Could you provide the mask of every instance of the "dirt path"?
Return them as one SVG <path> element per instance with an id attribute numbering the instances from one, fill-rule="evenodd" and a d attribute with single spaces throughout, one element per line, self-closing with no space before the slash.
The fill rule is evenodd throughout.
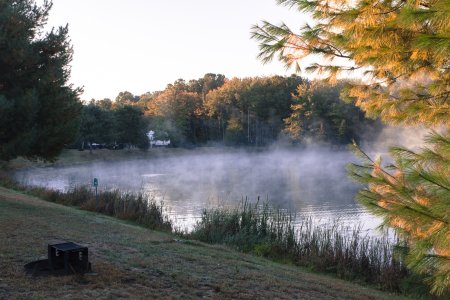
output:
<path id="1" fill-rule="evenodd" d="M 236 252 L 224 247 L 207 245 L 199 242 L 177 240 L 174 236 L 137 227 L 112 218 L 51 203 L 0 187 L 0 299 L 33 299 L 37 298 L 102 299 L 130 298 L 135 299 L 173 298 L 192 299 L 200 298 L 231 299 L 395 299 L 394 295 L 380 292 L 347 282 L 320 275 L 308 273 L 296 267 L 278 264 L 267 260 Z M 82 276 L 48 277 L 32 277 L 23 273 L 23 266 L 30 261 L 45 257 L 47 244 L 55 241 L 71 241 L 88 246 L 94 274 Z"/>

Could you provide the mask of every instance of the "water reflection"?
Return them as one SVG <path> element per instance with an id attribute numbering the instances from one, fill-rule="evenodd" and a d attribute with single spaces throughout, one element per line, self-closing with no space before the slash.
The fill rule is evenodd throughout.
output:
<path id="1" fill-rule="evenodd" d="M 144 160 L 126 160 L 114 162 L 103 162 L 59 168 L 37 168 L 18 172 L 15 177 L 23 183 L 62 190 L 66 190 L 77 185 L 90 185 L 94 177 L 99 178 L 99 189 L 119 188 L 120 190 L 145 192 L 158 201 L 163 201 L 169 213 L 179 226 L 191 228 L 204 209 L 225 206 L 232 207 L 237 205 L 246 197 L 250 202 L 265 201 L 276 207 L 284 208 L 304 216 L 310 216 L 319 222 L 328 222 L 335 217 L 347 223 L 363 222 L 364 229 L 371 230 L 379 224 L 379 220 L 369 214 L 353 200 L 354 195 L 359 187 L 348 179 L 345 172 L 345 165 L 355 158 L 347 151 L 334 151 L 316 148 L 302 151 L 276 150 L 257 153 L 248 153 L 239 151 L 207 153 L 195 153 L 173 157 L 169 157 Z"/>

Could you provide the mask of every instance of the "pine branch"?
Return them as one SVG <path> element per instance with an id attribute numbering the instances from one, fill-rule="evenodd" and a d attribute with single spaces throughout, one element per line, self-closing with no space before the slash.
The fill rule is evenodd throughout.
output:
<path id="1" fill-rule="evenodd" d="M 428 181 L 429 182 L 433 183 L 433 184 L 442 188 L 450 192 L 450 187 L 447 187 L 442 185 L 437 182 L 432 180 L 432 179 L 427 176 L 423 175 L 423 173 L 419 173 L 418 175 L 422 178 Z M 450 199 L 447 199 L 448 202 L 450 202 Z"/>

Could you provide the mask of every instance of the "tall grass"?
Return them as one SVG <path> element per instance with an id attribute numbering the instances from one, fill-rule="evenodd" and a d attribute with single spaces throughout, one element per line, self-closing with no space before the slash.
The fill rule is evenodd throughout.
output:
<path id="1" fill-rule="evenodd" d="M 94 211 L 125 220 L 132 221 L 147 228 L 171 232 L 173 228 L 173 224 L 163 212 L 163 204 L 157 204 L 154 200 L 143 193 L 137 193 L 123 192 L 117 190 L 100 191 L 96 197 L 95 193 L 89 186 L 80 186 L 73 188 L 66 192 L 59 191 L 42 187 L 35 187 L 20 184 L 15 180 L 6 172 L 0 169 L 0 186 L 22 191 L 40 197 L 45 200 L 65 205 L 75 206 L 85 210 Z"/>
<path id="2" fill-rule="evenodd" d="M 105 191 L 99 192 L 97 197 L 91 188 L 84 186 L 79 186 L 64 192 L 42 188 L 32 187 L 27 188 L 28 192 L 49 201 L 66 205 L 75 206 L 85 210 L 94 211 L 125 220 L 131 221 L 151 229 L 166 231 L 172 232 L 172 223 L 169 219 L 163 212 L 163 204 L 158 204 L 151 198 L 142 193 L 128 193 L 117 190 Z"/>
<path id="3" fill-rule="evenodd" d="M 302 220 L 294 225 L 294 216 L 286 211 L 273 209 L 267 205 L 252 205 L 244 201 L 236 210 L 219 209 L 204 211 L 200 220 L 196 225 L 191 233 L 185 233 L 187 237 L 210 243 L 221 243 L 230 245 L 242 251 L 306 267 L 321 272 L 333 273 L 341 278 L 360 281 L 376 285 L 385 290 L 394 291 L 402 290 L 402 283 L 408 274 L 404 264 L 394 258 L 394 246 L 387 237 L 368 237 L 363 235 L 359 226 L 349 231 L 346 227 L 336 222 L 328 225 L 315 225 L 311 219 Z"/>

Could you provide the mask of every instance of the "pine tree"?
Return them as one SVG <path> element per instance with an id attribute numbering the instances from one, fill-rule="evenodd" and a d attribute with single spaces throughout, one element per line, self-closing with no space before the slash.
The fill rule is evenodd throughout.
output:
<path id="1" fill-rule="evenodd" d="M 419 124 L 431 128 L 440 128 L 441 135 L 433 131 L 428 138 L 428 147 L 416 152 L 396 147 L 391 148 L 392 164 L 385 166 L 380 159 L 373 160 L 356 147 L 356 151 L 364 158 L 363 164 L 350 166 L 351 175 L 368 186 L 359 193 L 359 200 L 374 211 L 384 217 L 385 223 L 404 236 L 409 244 L 408 265 L 415 270 L 428 275 L 433 293 L 444 294 L 448 292 L 450 280 L 450 227 L 449 223 L 450 209 L 450 50 L 450 2 L 446 0 L 421 0 L 417 1 L 393 0 L 277 0 L 279 4 L 295 7 L 302 12 L 309 12 L 315 21 L 315 25 L 306 25 L 296 34 L 286 24 L 276 25 L 266 22 L 252 28 L 252 36 L 260 42 L 260 58 L 266 63 L 276 56 L 288 66 L 295 66 L 299 70 L 303 69 L 302 59 L 310 55 L 319 56 L 322 63 L 314 63 L 306 67 L 306 71 L 324 73 L 330 82 L 335 82 L 338 76 L 357 70 L 363 71 L 366 77 L 365 83 L 358 82 L 348 85 L 343 94 L 344 98 L 355 103 L 370 117 L 379 118 L 390 124 L 413 125 Z"/>
<path id="2" fill-rule="evenodd" d="M 377 215 L 384 217 L 384 224 L 393 228 L 408 241 L 408 249 L 407 262 L 409 267 L 421 273 L 431 275 L 428 279 L 434 293 L 443 294 L 448 292 L 450 265 L 450 229 L 449 225 L 450 205 L 450 140 L 448 136 L 444 136 L 435 132 L 426 139 L 430 147 L 425 148 L 417 153 L 401 147 L 391 147 L 390 152 L 393 162 L 387 165 L 382 164 L 381 158 L 373 160 L 355 144 L 353 146 L 355 151 L 362 159 L 362 164 L 352 164 L 348 166 L 350 175 L 358 181 L 367 185 L 367 187 L 358 192 L 357 199 Z"/>
<path id="3" fill-rule="evenodd" d="M 72 88 L 67 82 L 70 75 L 70 69 L 68 65 L 72 58 L 72 49 L 69 42 L 67 26 L 43 34 L 42 30 L 47 21 L 48 14 L 52 3 L 45 0 L 40 8 L 31 0 L 0 0 L 0 160 L 9 160 L 21 155 L 32 158 L 52 159 L 59 153 L 66 144 L 70 144 L 75 138 L 78 130 L 81 105 L 78 96 L 81 90 Z"/>
<path id="4" fill-rule="evenodd" d="M 450 4 L 447 0 L 417 1 L 376 1 L 318 0 L 314 1 L 302 0 L 278 0 L 279 3 L 297 7 L 300 11 L 311 12 L 317 25 L 305 25 L 297 35 L 284 24 L 277 26 L 265 22 L 260 26 L 254 26 L 252 36 L 261 41 L 259 57 L 266 63 L 276 55 L 288 66 L 296 65 L 301 70 L 299 60 L 311 54 L 321 56 L 324 63 L 315 63 L 306 67 L 306 71 L 326 74 L 329 80 L 333 81 L 342 73 L 363 69 L 372 80 L 372 84 L 355 84 L 348 87 L 346 94 L 354 100 L 369 116 L 380 117 L 385 121 L 393 123 L 435 125 L 439 124 L 450 125 L 450 86 L 449 56 L 450 50 Z M 344 59 L 354 64 L 343 63 Z"/>

